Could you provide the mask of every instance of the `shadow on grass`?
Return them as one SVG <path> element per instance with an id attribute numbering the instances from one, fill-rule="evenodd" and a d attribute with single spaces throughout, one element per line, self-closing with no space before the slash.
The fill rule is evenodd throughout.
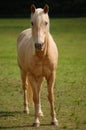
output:
<path id="1" fill-rule="evenodd" d="M 12 126 L 6 127 L 8 126 L 4 127 L 6 126 L 0 126 L 0 129 L 3 130 L 1 129 L 5 130 L 3 129 L 9 129 L 7 130 L 11 129 L 15 128 L 13 129 L 22 128 L 22 129 L 27 128 L 28 129 L 32 127 L 32 128 L 36 128 L 32 125 L 22 125 L 18 126 Z M 51 124 L 50 124 L 42 124 L 38 127 L 44 126 L 42 127 L 51 126 Z"/>
<path id="2" fill-rule="evenodd" d="M 7 111 L 0 111 L 0 119 L 3 119 L 4 117 L 5 121 L 8 117 L 15 117 L 15 115 L 19 115 L 23 113 L 24 112 L 16 111 L 11 112 Z M 15 125 L 5 126 L 1 126 L 0 124 L 0 129 L 13 129 L 14 128 L 15 129 L 20 128 L 25 129 L 23 128 L 33 127 L 30 125 L 22 125 L 18 126 L 18 125 L 13 126 Z"/>
<path id="3" fill-rule="evenodd" d="M 28 128 L 26 129 L 32 128 L 36 128 L 32 125 L 23 125 L 17 126 L 19 125 L 15 126 L 0 126 L 0 128 L 1 130 L 4 129 L 2 130 L 9 129 L 7 130 L 12 129 L 17 129 L 20 128 L 18 129 L 22 128 L 20 129 Z M 43 126 L 43 127 L 50 126 L 52 125 L 50 124 L 41 124 L 40 127 Z"/>
<path id="4" fill-rule="evenodd" d="M 20 126 L 11 126 L 7 127 L 3 126 L 5 127 L 1 126 L 0 127 L 1 130 L 4 129 L 2 130 L 7 129 L 9 129 L 7 130 L 11 129 L 15 128 L 13 129 L 21 128 L 23 128 L 21 129 L 32 127 L 29 125 L 22 125 Z"/>
<path id="5" fill-rule="evenodd" d="M 13 116 L 16 114 L 21 114 L 23 112 L 17 111 L 10 112 L 8 111 L 0 111 L 0 117 L 4 117 Z"/>
<path id="6" fill-rule="evenodd" d="M 9 129 L 7 130 L 12 129 L 19 129 L 17 128 L 22 129 L 28 128 L 26 129 L 33 128 L 34 128 L 34 126 L 29 124 L 27 125 L 28 124 L 20 125 L 14 125 L 10 124 L 10 126 L 1 126 L 0 124 L 0 128 L 1 130 L 4 129 L 2 130 Z M 19 111 L 8 112 L 10 111 L 0 111 L 0 119 L 4 118 L 5 120 L 9 117 L 15 117 L 15 115 L 18 115 L 19 113 L 19 115 L 23 113 Z M 52 125 L 47 123 L 45 124 L 40 124 L 40 128 L 42 126 L 43 127 L 50 126 Z M 32 116 L 32 115 L 31 114 L 31 116 Z"/>

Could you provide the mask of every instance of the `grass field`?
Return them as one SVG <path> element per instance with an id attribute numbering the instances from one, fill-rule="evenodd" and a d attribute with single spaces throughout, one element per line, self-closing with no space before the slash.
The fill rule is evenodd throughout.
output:
<path id="1" fill-rule="evenodd" d="M 59 123 L 59 127 L 54 127 L 50 125 L 51 118 L 50 117 L 50 110 L 48 101 L 47 96 L 47 89 L 45 81 L 43 86 L 41 95 L 43 112 L 45 116 L 42 118 L 40 118 L 41 125 L 39 128 L 35 128 L 31 126 L 33 122 L 34 116 L 34 110 L 32 106 L 30 104 L 30 115 L 26 115 L 22 112 L 23 110 L 23 96 L 20 77 L 19 70 L 17 65 L 17 61 L 16 46 L 16 40 L 20 32 L 25 29 L 29 27 L 30 27 L 30 20 L 26 19 L 0 19 L 0 129 L 3 130 L 7 129 L 8 130 L 37 130 L 35 129 L 42 130 L 55 130 L 53 129 L 60 130 L 86 130 L 86 18 L 72 18 L 68 19 L 51 19 L 51 24 L 50 29 L 53 36 L 58 46 L 59 54 L 59 59 L 55 85 L 54 92 L 55 90 L 55 107 Z"/>

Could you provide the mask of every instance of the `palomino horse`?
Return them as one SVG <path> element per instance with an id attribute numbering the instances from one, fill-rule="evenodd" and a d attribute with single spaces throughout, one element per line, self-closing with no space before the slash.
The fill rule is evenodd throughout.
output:
<path id="1" fill-rule="evenodd" d="M 51 111 L 52 123 L 54 125 L 58 125 L 58 122 L 56 118 L 56 114 L 54 108 L 54 97 L 53 90 L 55 79 L 56 66 L 57 66 L 58 53 L 56 45 L 49 31 L 49 20 L 48 13 L 49 9 L 48 5 L 45 5 L 44 9 L 38 8 L 36 9 L 35 5 L 32 5 L 31 8 L 31 22 L 32 28 L 24 30 L 25 31 L 21 32 L 18 38 L 17 42 L 18 60 L 18 64 L 20 69 L 22 82 L 22 85 L 24 93 L 24 112 L 29 113 L 28 104 L 27 93 L 26 80 L 28 84 L 28 88 L 30 88 L 30 89 L 29 93 L 32 94 L 34 103 L 35 111 L 35 118 L 34 123 L 33 125 L 38 127 L 40 124 L 39 120 L 39 116 L 43 116 L 42 109 L 41 111 L 40 96 L 40 90 L 43 79 L 45 78 L 47 82 L 48 90 L 48 97 L 50 104 Z"/>

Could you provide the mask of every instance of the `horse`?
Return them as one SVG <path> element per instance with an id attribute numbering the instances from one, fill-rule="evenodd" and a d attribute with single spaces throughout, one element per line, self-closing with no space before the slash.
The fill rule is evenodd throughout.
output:
<path id="1" fill-rule="evenodd" d="M 22 86 L 24 94 L 24 112 L 29 113 L 28 104 L 28 95 L 27 91 L 29 91 L 30 96 L 32 99 L 34 103 L 35 113 L 34 117 L 34 121 L 33 126 L 37 127 L 40 126 L 39 116 L 43 116 L 43 113 L 41 108 L 40 95 L 40 91 L 44 78 L 47 82 L 48 94 L 48 99 L 50 103 L 51 113 L 52 120 L 51 123 L 56 126 L 58 125 L 58 121 L 56 118 L 56 113 L 54 109 L 54 89 L 53 91 L 55 81 L 57 64 L 58 60 L 58 50 L 55 41 L 54 41 L 52 36 L 50 33 L 50 28 L 49 30 L 50 25 L 48 11 L 49 13 L 49 7 L 47 4 L 43 7 L 45 8 L 36 8 L 35 5 L 32 5 L 31 8 L 31 28 L 27 29 L 26 29 L 19 34 L 17 41 L 17 55 L 18 65 L 20 69 L 21 78 L 22 82 Z"/>

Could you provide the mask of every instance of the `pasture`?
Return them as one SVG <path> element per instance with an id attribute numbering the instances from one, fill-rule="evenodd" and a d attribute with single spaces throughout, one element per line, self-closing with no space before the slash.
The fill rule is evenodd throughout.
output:
<path id="1" fill-rule="evenodd" d="M 42 108 L 44 113 L 44 117 L 40 118 L 41 126 L 37 128 L 32 127 L 32 125 L 34 117 L 34 110 L 32 105 L 28 106 L 30 107 L 30 115 L 26 115 L 22 112 L 23 110 L 23 94 L 21 84 L 19 69 L 17 63 L 16 44 L 16 40 L 20 32 L 25 29 L 31 26 L 30 23 L 30 19 L 0 19 L 0 129 L 3 130 L 8 129 L 8 130 L 12 129 L 17 130 L 33 130 L 37 129 L 42 130 L 52 130 L 56 129 L 61 130 L 76 130 L 74 129 L 81 130 L 85 130 L 86 128 L 86 18 L 72 18 L 68 19 L 51 19 L 50 21 L 51 25 L 50 27 L 51 33 L 53 36 L 58 46 L 59 54 L 59 58 L 58 67 L 56 75 L 56 80 L 54 89 L 55 97 L 55 109 L 57 114 L 57 118 L 59 122 L 59 126 L 57 127 L 50 125 L 51 118 L 50 116 L 49 105 L 47 97 L 47 89 L 46 82 L 43 83 L 43 86 L 41 92 Z"/>

